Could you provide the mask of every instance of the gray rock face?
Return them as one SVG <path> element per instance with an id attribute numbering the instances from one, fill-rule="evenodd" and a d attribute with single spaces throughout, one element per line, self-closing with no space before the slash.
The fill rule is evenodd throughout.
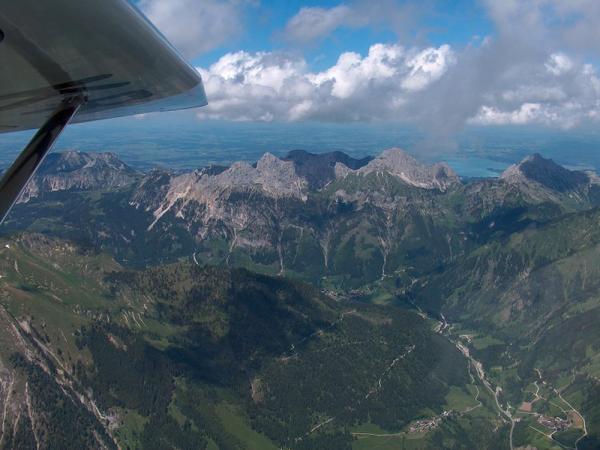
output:
<path id="1" fill-rule="evenodd" d="M 572 171 L 557 164 L 552 159 L 546 159 L 538 154 L 534 154 L 527 157 L 517 164 L 511 166 L 501 175 L 501 179 L 511 183 L 525 182 L 532 181 L 540 184 L 547 188 L 560 192 L 574 191 L 595 181 L 597 177 L 592 177 L 587 173 L 580 171 Z"/>
<path id="2" fill-rule="evenodd" d="M 242 214 L 244 207 L 237 203 L 236 210 L 232 209 L 230 200 L 234 194 L 254 193 L 270 199 L 290 199 L 306 202 L 309 194 L 325 186 L 328 182 L 352 173 L 363 175 L 375 172 L 386 172 L 412 186 L 427 189 L 447 190 L 449 186 L 461 181 L 447 164 L 423 165 L 400 149 L 389 149 L 374 159 L 368 158 L 357 160 L 339 152 L 321 155 L 314 155 L 296 150 L 283 159 L 266 152 L 254 167 L 246 162 L 237 162 L 227 169 L 215 171 L 204 169 L 168 178 L 168 186 L 164 186 L 164 175 L 153 173 L 146 177 L 130 203 L 136 207 L 151 212 L 155 218 L 151 228 L 169 211 L 178 217 L 201 224 L 223 219 L 233 222 L 244 223 L 255 215 L 252 211 Z M 148 195 L 148 186 L 153 186 L 150 190 L 154 195 Z"/>
<path id="3" fill-rule="evenodd" d="M 53 153 L 48 156 L 34 177 L 28 184 L 17 202 L 24 203 L 46 192 L 77 190 L 92 190 L 117 188 L 128 185 L 137 180 L 140 174 L 118 159 L 114 153 L 84 153 L 72 151 L 60 153 Z"/>
<path id="4" fill-rule="evenodd" d="M 296 174 L 293 162 L 282 160 L 267 152 L 254 167 L 246 162 L 236 162 L 230 168 L 215 174 L 205 169 L 170 177 L 167 186 L 155 186 L 158 196 L 150 199 L 146 194 L 144 186 L 150 184 L 156 184 L 156 174 L 152 175 L 152 179 L 145 178 L 133 198 L 131 204 L 152 211 L 155 218 L 152 227 L 168 212 L 173 211 L 177 217 L 184 217 L 190 206 L 199 206 L 203 217 L 195 217 L 202 222 L 227 215 L 228 206 L 227 202 L 232 194 L 255 192 L 273 199 L 290 198 L 307 201 L 307 181 Z"/>
<path id="5" fill-rule="evenodd" d="M 402 150 L 397 148 L 393 148 L 384 151 L 382 154 L 371 161 L 365 166 L 357 170 L 353 170 L 337 166 L 336 173 L 339 177 L 344 177 L 351 173 L 355 173 L 364 175 L 372 173 L 379 173 L 386 172 L 399 178 L 407 184 L 413 186 L 426 189 L 437 189 L 444 191 L 454 184 L 461 183 L 458 175 L 445 163 L 439 163 L 429 166 L 423 164 Z"/>
<path id="6" fill-rule="evenodd" d="M 567 211 L 578 211 L 600 204 L 600 186 L 593 183 L 575 191 L 558 192 L 528 179 L 519 168 L 513 169 L 525 182 L 510 182 L 497 178 L 471 181 L 462 185 L 455 174 L 444 164 L 425 166 L 398 149 L 391 149 L 365 164 L 351 169 L 336 157 L 319 159 L 330 171 L 333 160 L 335 178 L 320 188 L 313 187 L 299 171 L 294 161 L 285 161 L 267 153 L 254 165 L 241 161 L 227 168 L 213 166 L 190 172 L 150 171 L 131 186 L 114 193 L 121 213 L 102 219 L 96 241 L 122 252 L 124 241 L 135 240 L 135 248 L 146 249 L 151 245 L 160 250 L 160 256 L 148 255 L 140 250 L 140 261 L 193 254 L 198 261 L 235 266 L 253 264 L 281 274 L 291 271 L 317 280 L 325 273 L 343 275 L 343 282 L 352 284 L 354 279 L 365 277 L 372 281 L 384 278 L 416 258 L 422 258 L 424 264 L 431 262 L 429 255 L 442 254 L 451 259 L 468 249 L 472 237 L 512 231 L 512 226 L 526 226 L 539 216 L 548 220 Z M 61 159 L 60 175 L 77 174 L 98 164 L 77 155 Z M 76 193 L 74 207 L 86 209 Z M 308 165 L 316 165 L 318 160 L 308 155 Z M 93 206 L 105 211 L 106 201 Z M 114 215 L 115 208 L 106 211 Z"/>
<path id="7" fill-rule="evenodd" d="M 319 154 L 314 154 L 301 150 L 295 150 L 288 153 L 284 160 L 293 162 L 297 174 L 306 179 L 311 189 L 320 189 L 336 178 L 336 174 L 335 169 L 338 163 L 352 170 L 357 170 L 366 165 L 374 158 L 368 157 L 360 159 L 356 159 L 349 156 L 342 152 L 337 151 Z"/>

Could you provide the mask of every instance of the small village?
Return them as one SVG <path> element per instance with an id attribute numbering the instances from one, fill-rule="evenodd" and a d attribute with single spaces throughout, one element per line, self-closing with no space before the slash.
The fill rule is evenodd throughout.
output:
<path id="1" fill-rule="evenodd" d="M 437 428 L 441 424 L 443 420 L 451 415 L 453 411 L 443 411 L 442 414 L 431 418 L 419 420 L 412 423 L 409 428 L 409 433 L 425 433 L 433 430 Z"/>
<path id="2" fill-rule="evenodd" d="M 563 431 L 571 427 L 572 425 L 571 421 L 569 420 L 558 417 L 539 416 L 537 420 L 540 424 L 544 426 L 553 431 Z"/>

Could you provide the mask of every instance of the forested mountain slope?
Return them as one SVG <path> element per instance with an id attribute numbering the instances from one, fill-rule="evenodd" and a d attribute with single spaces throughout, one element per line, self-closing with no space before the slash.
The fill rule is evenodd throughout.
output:
<path id="1" fill-rule="evenodd" d="M 40 441 L 61 443 L 73 435 L 79 447 L 184 448 L 368 448 L 388 445 L 392 448 L 511 448 L 533 446 L 539 449 L 598 447 L 600 429 L 599 248 L 600 242 L 600 184 L 595 173 L 569 170 L 534 154 L 493 179 L 462 181 L 446 164 L 425 165 L 396 148 L 359 161 L 340 153 L 318 155 L 295 151 L 283 159 L 267 154 L 255 164 L 243 163 L 176 173 L 160 169 L 140 174 L 110 156 L 57 155 L 34 181 L 37 188 L 16 207 L 3 228 L 5 247 L 0 248 L 0 285 L 3 327 L 0 373 L 4 418 L 2 445 Z M 66 416 L 70 420 L 52 442 L 48 436 Z M 106 175 L 115 182 L 100 186 L 96 181 Z"/>

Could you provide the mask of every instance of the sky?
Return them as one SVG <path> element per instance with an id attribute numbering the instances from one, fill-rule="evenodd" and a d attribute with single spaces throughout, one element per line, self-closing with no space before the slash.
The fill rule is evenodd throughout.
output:
<path id="1" fill-rule="evenodd" d="M 567 130 L 596 125 L 600 120 L 600 79 L 598 61 L 600 50 L 600 4 L 597 0 L 463 0 L 450 1 L 418 0 L 279 1 L 270 0 L 139 0 L 137 5 L 197 68 L 203 77 L 210 105 L 194 113 L 200 120 L 215 119 L 235 121 L 286 122 L 384 122 L 413 124 L 433 139 L 450 138 L 467 126 L 540 125 Z"/>
<path id="2" fill-rule="evenodd" d="M 141 10 L 202 75 L 209 103 L 206 107 L 182 112 L 162 113 L 71 126 L 60 140 L 56 150 L 115 151 L 132 163 L 194 167 L 211 162 L 230 162 L 238 159 L 257 160 L 266 150 L 280 155 L 291 149 L 302 148 L 312 151 L 344 150 L 356 156 L 375 154 L 390 146 L 403 147 L 421 159 L 455 159 L 471 175 L 491 174 L 525 154 L 538 151 L 572 167 L 600 167 L 600 60 L 600 0 L 128 0 Z M 0 139 L 0 165 L 12 158 L 28 140 L 30 132 Z M 464 165 L 475 160 L 474 170 Z"/>

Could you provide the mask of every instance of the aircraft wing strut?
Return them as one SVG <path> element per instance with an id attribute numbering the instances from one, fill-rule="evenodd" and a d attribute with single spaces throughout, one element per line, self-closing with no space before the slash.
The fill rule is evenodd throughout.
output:
<path id="1" fill-rule="evenodd" d="M 204 106 L 207 102 L 200 75 L 179 54 L 141 13 L 126 0 L 0 0 L 0 133 L 32 129 L 40 129 L 0 182 L 0 222 L 4 218 L 66 124 L 131 115 Z"/>
<path id="2" fill-rule="evenodd" d="M 42 162 L 56 140 L 79 109 L 83 101 L 80 97 L 64 101 L 35 135 L 10 168 L 4 174 L 0 180 L 0 223 L 2 223 L 20 194 L 39 166 Z"/>

